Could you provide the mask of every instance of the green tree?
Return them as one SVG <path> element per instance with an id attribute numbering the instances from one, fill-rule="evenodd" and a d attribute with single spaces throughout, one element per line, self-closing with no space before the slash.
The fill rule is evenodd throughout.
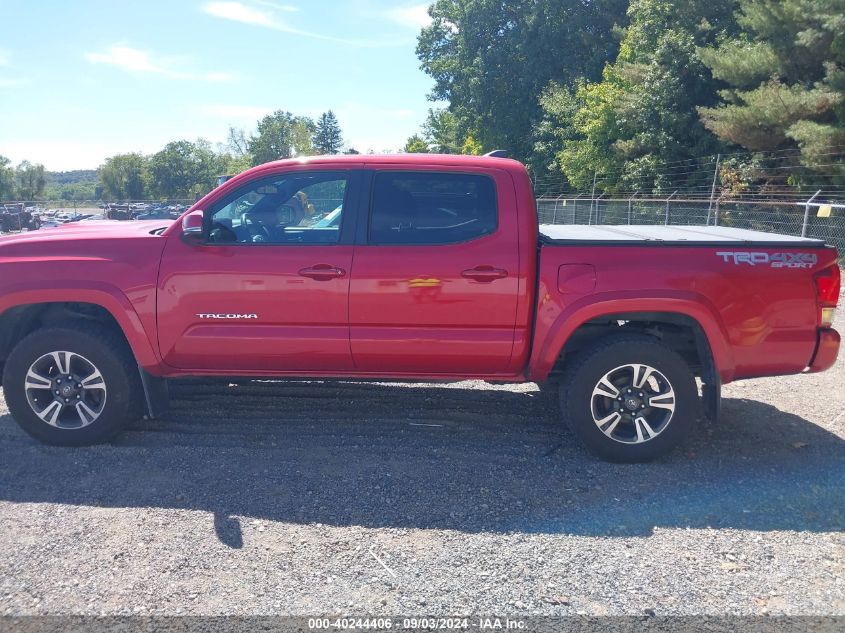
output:
<path id="1" fill-rule="evenodd" d="M 228 152 L 224 152 L 217 155 L 217 166 L 218 175 L 226 175 L 233 176 L 252 168 L 252 157 L 249 155 L 238 156 Z"/>
<path id="2" fill-rule="evenodd" d="M 145 182 L 148 177 L 148 161 L 143 155 L 136 153 L 128 153 L 114 156 L 106 159 L 105 163 L 99 168 L 99 177 L 105 198 L 113 200 L 139 200 L 144 199 L 146 192 Z"/>
<path id="3" fill-rule="evenodd" d="M 474 136 L 471 134 L 467 136 L 462 145 L 460 153 L 466 155 L 473 155 L 477 156 L 483 154 L 483 147 L 479 142 L 475 140 Z"/>
<path id="4" fill-rule="evenodd" d="M 716 77 L 727 83 L 731 88 L 720 92 L 725 104 L 714 107 L 701 107 L 700 112 L 705 126 L 723 139 L 740 145 L 752 151 L 768 151 L 782 148 L 799 147 L 806 163 L 812 164 L 845 143 L 845 0 L 740 0 L 739 23 L 743 29 L 743 36 L 703 50 L 701 55 Z"/>
<path id="5" fill-rule="evenodd" d="M 333 111 L 329 110 L 321 115 L 318 119 L 312 141 L 314 149 L 317 153 L 322 155 L 337 154 L 342 150 L 343 143 L 342 132 L 337 119 Z"/>
<path id="6" fill-rule="evenodd" d="M 44 165 L 38 164 L 33 164 L 28 161 L 24 160 L 16 167 L 17 192 L 22 200 L 33 200 L 40 196 L 43 192 L 46 184 L 46 177 Z"/>
<path id="7" fill-rule="evenodd" d="M 150 157 L 149 162 L 150 183 L 153 193 L 160 197 L 174 198 L 178 197 L 187 198 L 210 191 L 216 184 L 216 179 L 220 166 L 216 155 L 207 141 L 200 139 L 195 142 L 184 140 L 169 143 L 159 152 Z"/>
<path id="8" fill-rule="evenodd" d="M 416 134 L 408 138 L 404 148 L 405 153 L 419 154 L 422 153 L 430 153 L 430 149 L 428 144 L 420 135 Z"/>
<path id="9" fill-rule="evenodd" d="M 16 193 L 15 182 L 15 173 L 10 160 L 4 156 L 0 155 L 0 201 L 14 199 Z"/>
<path id="10" fill-rule="evenodd" d="M 606 178 L 599 183 L 602 189 L 622 189 L 659 192 L 671 187 L 697 185 L 686 176 L 696 177 L 693 159 L 716 153 L 721 147 L 720 141 L 701 124 L 696 107 L 716 103 L 718 86 L 700 55 L 700 47 L 730 37 L 736 30 L 734 15 L 738 0 L 693 0 L 679 4 L 668 0 L 632 0 L 628 9 L 629 25 L 625 32 L 616 61 L 605 68 L 601 83 L 580 82 L 574 92 L 563 86 L 551 84 L 541 99 L 546 115 L 546 128 L 541 125 L 536 150 L 548 153 L 550 124 L 559 123 L 558 138 L 565 143 L 555 162 L 564 172 L 570 183 L 579 188 L 588 187 L 596 173 Z M 690 171 L 666 169 L 669 164 L 691 164 Z"/>
<path id="11" fill-rule="evenodd" d="M 249 155 L 249 140 L 244 129 L 230 126 L 227 137 L 227 141 L 225 145 L 225 150 L 236 158 L 244 157 Z"/>
<path id="12" fill-rule="evenodd" d="M 289 158 L 313 153 L 312 137 L 316 130 L 316 126 L 311 119 L 307 117 L 295 116 L 289 112 L 279 110 L 262 118 L 258 123 L 256 134 L 250 137 L 248 144 L 248 150 L 252 158 L 252 164 L 257 165 L 276 160 Z"/>
<path id="13" fill-rule="evenodd" d="M 457 117 L 449 109 L 430 109 L 426 121 L 423 125 L 423 135 L 433 152 L 441 154 L 460 154 L 461 145 L 458 134 L 458 124 Z"/>
<path id="14" fill-rule="evenodd" d="M 553 81 L 540 96 L 539 102 L 543 111 L 543 117 L 533 130 L 534 148 L 527 162 L 530 171 L 534 177 L 536 187 L 544 176 L 551 176 L 555 189 L 560 184 L 562 169 L 559 159 L 561 150 L 567 142 L 577 137 L 573 122 L 578 109 L 578 104 L 573 91 Z"/>
<path id="15" fill-rule="evenodd" d="M 428 110 L 428 116 L 422 126 L 423 137 L 434 154 L 461 154 L 461 144 L 458 138 L 458 118 L 446 108 Z"/>
<path id="16" fill-rule="evenodd" d="M 482 146 L 510 150 L 515 157 L 525 159 L 533 150 L 532 133 L 542 114 L 538 99 L 544 88 L 553 80 L 568 86 L 581 76 L 598 80 L 604 63 L 615 55 L 618 45 L 612 31 L 615 24 L 625 19 L 626 0 L 597 0 L 590 2 L 575 2 L 571 0 L 511 0 L 436 0 L 429 10 L 433 22 L 423 29 L 418 40 L 417 53 L 423 68 L 436 82 L 430 98 L 447 102 L 457 124 L 457 139 L 463 140 L 471 133 Z"/>

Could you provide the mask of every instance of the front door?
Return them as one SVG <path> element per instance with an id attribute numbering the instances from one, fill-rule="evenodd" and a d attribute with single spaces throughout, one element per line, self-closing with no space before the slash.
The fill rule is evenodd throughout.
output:
<path id="1" fill-rule="evenodd" d="M 485 375 L 506 372 L 512 355 L 519 286 L 519 242 L 513 185 L 508 175 L 495 170 L 479 173 L 397 170 L 374 173 L 368 231 L 360 231 L 350 290 L 350 334 L 354 364 L 360 372 Z"/>
<path id="2" fill-rule="evenodd" d="M 345 372 L 352 370 L 348 322 L 348 297 L 354 240 L 344 210 L 348 205 L 356 174 L 348 171 L 328 172 L 301 170 L 250 182 L 212 205 L 206 216 L 206 239 L 203 245 L 186 244 L 178 231 L 170 235 L 163 256 L 159 278 L 157 307 L 160 351 L 166 364 L 178 369 L 222 371 Z"/>

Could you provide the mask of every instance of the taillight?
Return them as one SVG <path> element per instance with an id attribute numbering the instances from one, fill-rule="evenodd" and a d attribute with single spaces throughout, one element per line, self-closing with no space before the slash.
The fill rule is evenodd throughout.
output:
<path id="1" fill-rule="evenodd" d="M 819 327 L 828 328 L 832 326 L 835 310 L 837 306 L 840 292 L 841 274 L 838 265 L 835 264 L 831 266 L 821 270 L 814 275 L 814 279 L 816 287 L 818 308 L 819 308 Z"/>

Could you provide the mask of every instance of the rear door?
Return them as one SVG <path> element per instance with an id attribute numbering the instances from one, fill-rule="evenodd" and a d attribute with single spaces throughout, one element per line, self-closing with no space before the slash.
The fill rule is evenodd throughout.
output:
<path id="1" fill-rule="evenodd" d="M 350 289 L 350 336 L 355 369 L 368 372 L 432 374 L 492 374 L 506 371 L 513 351 L 518 292 L 519 258 L 516 203 L 512 181 L 507 173 L 494 169 L 467 173 L 415 167 L 407 169 L 381 169 L 372 173 L 370 207 L 366 226 L 359 226 Z"/>

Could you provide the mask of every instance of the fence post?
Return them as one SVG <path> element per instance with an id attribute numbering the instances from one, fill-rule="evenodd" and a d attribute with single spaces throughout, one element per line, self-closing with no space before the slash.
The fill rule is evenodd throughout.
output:
<path id="1" fill-rule="evenodd" d="M 669 222 L 670 208 L 670 200 L 678 193 L 678 189 L 666 199 L 665 223 L 668 227 Z"/>
<path id="2" fill-rule="evenodd" d="M 600 201 L 606 194 L 607 193 L 603 193 L 597 198 L 595 202 L 596 206 L 596 225 L 599 225 L 601 222 L 600 205 Z"/>
<path id="3" fill-rule="evenodd" d="M 717 158 L 711 190 L 710 201 L 708 209 L 708 213 L 705 225 L 709 225 L 710 217 L 714 201 L 715 192 L 719 170 L 720 164 L 721 155 L 717 153 Z"/>
<path id="4" fill-rule="evenodd" d="M 633 195 L 629 198 L 628 203 L 628 207 L 627 224 L 631 226 L 632 214 L 632 203 L 634 199 L 638 194 L 638 190 L 636 190 Z"/>
<path id="5" fill-rule="evenodd" d="M 720 204 L 723 196 L 720 195 L 718 199 L 715 201 L 714 220 L 714 226 L 719 226 Z"/>
<path id="6" fill-rule="evenodd" d="M 595 192 L 597 177 L 597 172 L 594 172 L 594 176 L 592 188 L 590 207 L 588 219 L 588 225 L 592 223 L 592 217 L 593 205 L 595 201 Z"/>
<path id="7" fill-rule="evenodd" d="M 813 201 L 819 196 L 822 190 L 818 190 L 805 204 L 805 210 L 802 228 L 801 236 L 806 237 L 807 230 L 808 226 L 810 206 Z"/>

